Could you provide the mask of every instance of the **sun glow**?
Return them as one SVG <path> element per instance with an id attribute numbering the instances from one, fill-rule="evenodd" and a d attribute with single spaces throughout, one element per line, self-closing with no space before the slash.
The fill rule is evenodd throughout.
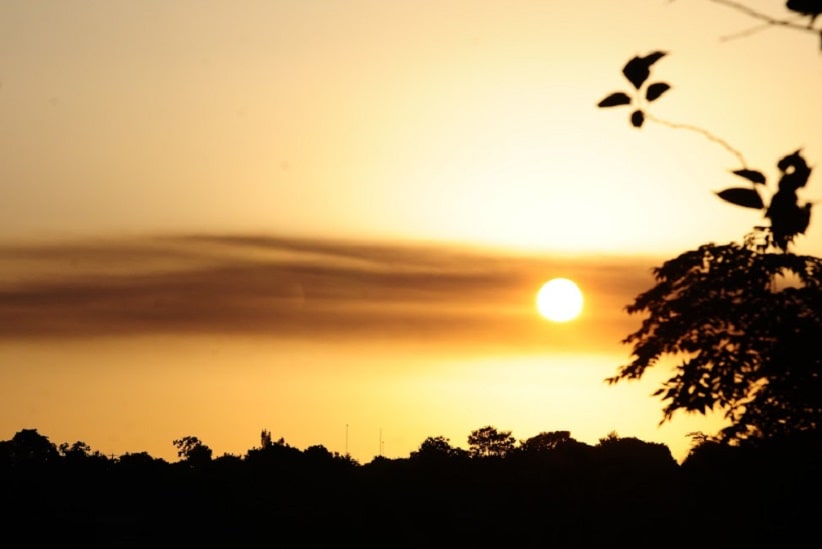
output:
<path id="1" fill-rule="evenodd" d="M 556 322 L 567 322 L 579 316 L 583 305 L 583 295 L 576 283 L 566 278 L 555 278 L 545 283 L 538 292 L 536 300 L 538 312 L 547 319 Z"/>

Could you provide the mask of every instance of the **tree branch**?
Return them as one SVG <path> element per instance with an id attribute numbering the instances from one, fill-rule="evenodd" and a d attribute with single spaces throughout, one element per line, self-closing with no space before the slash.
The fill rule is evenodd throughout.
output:
<path id="1" fill-rule="evenodd" d="M 741 152 L 733 147 L 724 140 L 704 129 L 700 127 L 688 124 L 675 123 L 656 117 L 646 112 L 646 118 L 650 121 L 675 129 L 683 129 L 695 132 L 720 145 L 737 158 L 741 164 L 743 168 L 748 166 Z"/>
<path id="2" fill-rule="evenodd" d="M 719 37 L 721 42 L 726 42 L 735 39 L 750 36 L 756 33 L 773 27 L 770 23 L 765 23 L 748 29 L 731 34 Z"/>
<path id="3" fill-rule="evenodd" d="M 751 17 L 765 22 L 766 26 L 781 26 L 810 33 L 818 34 L 819 30 L 807 25 L 800 24 L 788 19 L 777 19 L 768 15 L 759 12 L 741 3 L 731 0 L 710 0 L 710 1 L 730 7 Z M 744 31 L 739 35 L 729 37 L 725 37 L 721 40 L 727 40 L 735 37 L 747 35 L 762 29 L 757 27 L 755 30 Z"/>

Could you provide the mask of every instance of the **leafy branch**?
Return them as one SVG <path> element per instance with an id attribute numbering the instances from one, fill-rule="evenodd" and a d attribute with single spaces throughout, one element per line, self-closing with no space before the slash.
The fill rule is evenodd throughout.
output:
<path id="1" fill-rule="evenodd" d="M 668 53 L 661 51 L 654 51 L 647 55 L 633 57 L 624 67 L 622 71 L 624 75 L 634 87 L 633 97 L 627 93 L 622 91 L 613 92 L 600 101 L 597 106 L 601 108 L 607 108 L 619 106 L 636 104 L 637 106 L 630 116 L 631 125 L 637 128 L 641 128 L 646 120 L 655 122 L 673 129 L 683 129 L 701 134 L 710 140 L 721 145 L 738 159 L 743 166 L 747 166 L 743 155 L 724 140 L 704 129 L 694 125 L 671 122 L 654 116 L 646 112 L 643 106 L 656 100 L 671 88 L 671 85 L 665 82 L 656 82 L 649 85 L 642 94 L 643 85 L 650 76 L 650 67 Z"/>
<path id="2" fill-rule="evenodd" d="M 684 129 L 698 133 L 719 144 L 734 155 L 743 167 L 731 172 L 751 183 L 751 187 L 732 187 L 716 193 L 721 199 L 738 206 L 761 210 L 771 223 L 770 228 L 754 227 L 754 234 L 746 237 L 746 244 L 756 249 L 765 250 L 773 244 L 784 252 L 796 236 L 806 231 L 810 221 L 811 203 L 798 204 L 797 190 L 806 186 L 811 170 L 799 149 L 781 158 L 777 164 L 780 174 L 776 190 L 767 206 L 758 189 L 766 187 L 767 179 L 762 171 L 749 168 L 742 154 L 728 143 L 710 132 L 697 126 L 669 122 L 646 113 L 647 105 L 660 97 L 671 88 L 670 84 L 661 81 L 645 85 L 651 74 L 651 67 L 668 53 L 661 51 L 654 51 L 644 56 L 634 56 L 624 66 L 622 72 L 634 89 L 632 92 L 616 91 L 609 94 L 596 105 L 602 109 L 630 105 L 635 106 L 629 118 L 633 127 L 641 128 L 647 119 L 675 129 Z"/>
<path id="3" fill-rule="evenodd" d="M 769 180 L 763 171 L 747 166 L 741 153 L 722 140 L 698 126 L 668 123 L 644 112 L 661 94 L 650 93 L 651 88 L 669 90 L 670 84 L 659 82 L 645 87 L 652 66 L 666 54 L 659 51 L 630 59 L 623 70 L 635 92 L 614 91 L 597 104 L 601 109 L 632 104 L 631 125 L 640 129 L 648 119 L 673 128 L 698 132 L 733 153 L 743 166 L 730 172 L 747 183 L 716 192 L 719 198 L 734 205 L 762 211 L 771 224 L 766 227 L 755 226 L 742 243 L 702 245 L 698 250 L 686 252 L 654 269 L 655 286 L 637 296 L 626 312 L 644 314 L 640 328 L 622 340 L 633 347 L 631 360 L 605 381 L 612 383 L 640 378 L 664 356 L 682 360 L 654 394 L 664 402 L 662 423 L 679 410 L 702 413 L 721 411 L 730 424 L 712 438 L 695 432 L 690 435 L 696 444 L 716 443 L 755 444 L 765 441 L 809 436 L 818 449 L 822 427 L 822 351 L 818 343 L 822 328 L 822 259 L 787 251 L 795 236 L 805 232 L 809 224 L 812 203 L 799 204 L 797 192 L 806 185 L 812 171 L 799 148 L 777 160 L 776 188 L 767 202 L 762 196 Z M 787 8 L 810 18 L 809 29 L 822 11 L 822 0 L 788 0 Z M 715 0 L 765 21 L 768 25 L 782 24 L 735 1 Z M 780 288 L 775 281 L 782 275 L 796 283 Z"/>

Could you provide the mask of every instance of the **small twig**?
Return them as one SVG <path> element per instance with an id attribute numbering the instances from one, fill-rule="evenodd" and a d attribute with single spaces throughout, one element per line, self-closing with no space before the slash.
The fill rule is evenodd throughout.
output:
<path id="1" fill-rule="evenodd" d="M 756 33 L 773 27 L 777 25 L 789 25 L 791 20 L 786 20 L 779 22 L 775 22 L 771 20 L 766 20 L 766 22 L 758 26 L 747 29 L 736 33 L 719 37 L 721 42 L 726 42 L 735 39 L 750 36 Z M 803 17 L 799 16 L 794 18 L 794 20 Z M 800 27 L 806 30 L 810 27 Z"/>
<path id="2" fill-rule="evenodd" d="M 773 27 L 772 23 L 764 23 L 764 24 L 731 34 L 722 36 L 718 39 L 722 42 L 726 42 L 739 38 L 750 36 L 756 33 Z"/>
<path id="3" fill-rule="evenodd" d="M 646 112 L 646 119 L 674 129 L 683 129 L 698 133 L 710 140 L 720 145 L 737 158 L 740 162 L 743 168 L 748 166 L 747 164 L 741 152 L 740 152 L 725 141 L 717 136 L 702 128 L 694 125 L 677 123 L 658 118 Z"/>
<path id="4" fill-rule="evenodd" d="M 722 4 L 740 11 L 753 18 L 761 20 L 770 26 L 780 26 L 812 33 L 817 34 L 819 30 L 807 25 L 798 24 L 791 20 L 785 20 L 777 19 L 757 11 L 749 7 L 732 0 L 710 0 L 716 3 Z"/>

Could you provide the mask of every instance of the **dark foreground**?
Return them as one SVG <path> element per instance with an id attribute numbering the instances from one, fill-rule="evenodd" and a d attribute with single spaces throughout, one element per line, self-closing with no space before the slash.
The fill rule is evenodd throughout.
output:
<path id="1" fill-rule="evenodd" d="M 56 448 L 32 429 L 0 443 L 0 520 L 6 540 L 19 540 L 19 546 L 104 547 L 282 546 L 289 547 L 349 546 L 386 547 L 592 547 L 601 546 L 662 547 L 819 546 L 822 521 L 820 444 L 811 440 L 775 443 L 754 448 L 732 448 L 705 441 L 679 466 L 665 446 L 612 436 L 593 447 L 568 438 L 538 447 L 523 444 L 503 455 L 482 455 L 448 447 L 441 438 L 429 439 L 407 459 L 377 459 L 364 465 L 317 446 L 301 451 L 281 441 L 250 450 L 246 456 L 212 457 L 192 451 L 181 462 L 169 463 L 139 452 L 112 459 L 90 451 L 81 442 Z"/>

